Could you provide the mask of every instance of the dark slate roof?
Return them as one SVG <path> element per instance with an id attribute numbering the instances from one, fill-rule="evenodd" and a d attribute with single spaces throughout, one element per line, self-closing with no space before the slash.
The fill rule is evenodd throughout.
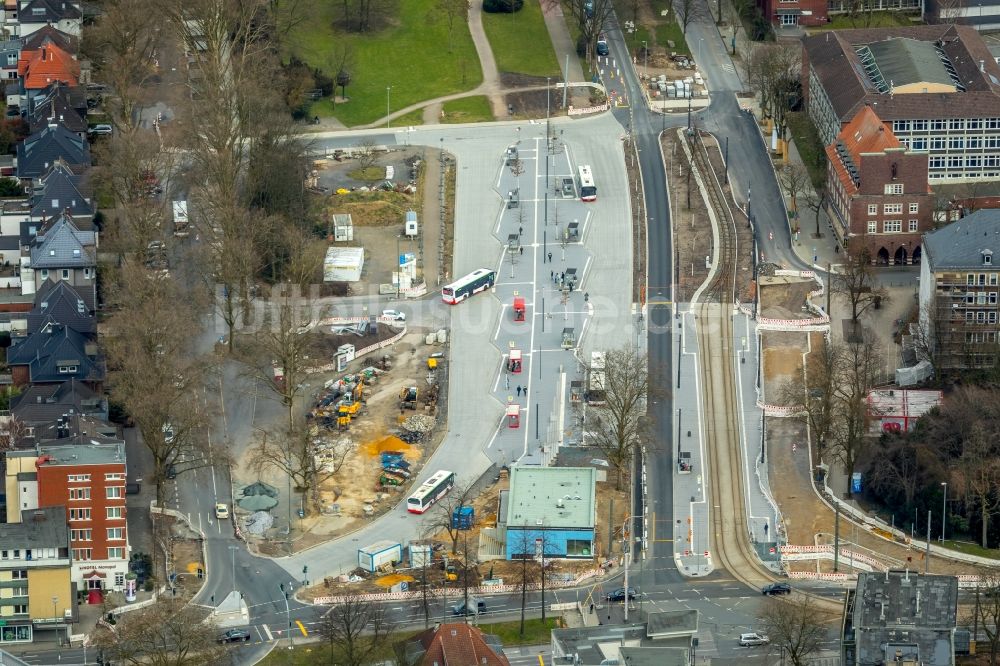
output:
<path id="1" fill-rule="evenodd" d="M 933 42 L 904 38 L 898 38 L 872 43 L 869 48 L 874 56 L 877 67 L 885 80 L 895 86 L 901 86 L 921 82 L 936 83 L 953 86 L 954 82 L 939 57 L 938 52 Z"/>
<path id="2" fill-rule="evenodd" d="M 64 414 L 73 413 L 86 415 L 104 421 L 107 417 L 107 400 L 84 384 L 73 380 L 57 384 L 27 386 L 22 393 L 11 399 L 11 412 L 19 420 L 28 425 L 35 427 L 43 423 L 54 422 Z"/>
<path id="3" fill-rule="evenodd" d="M 810 66 L 816 74 L 840 121 L 847 122 L 866 104 L 874 106 L 879 117 L 886 122 L 896 119 L 950 118 L 1000 116 L 1000 68 L 973 27 L 941 24 L 932 25 L 828 31 L 803 38 L 803 47 Z M 937 44 L 953 66 L 965 92 L 892 94 L 880 92 L 867 75 L 855 48 L 898 38 L 910 39 Z M 984 72 L 978 71 L 982 60 Z"/>
<path id="4" fill-rule="evenodd" d="M 886 573 L 876 572 L 863 572 L 859 574 L 852 621 L 855 636 L 857 664 L 891 663 L 902 657 L 902 661 L 932 666 L 949 666 L 954 663 L 953 633 L 955 629 L 958 597 L 958 580 L 955 576 L 927 575 L 894 570 Z"/>
<path id="5" fill-rule="evenodd" d="M 91 308 L 82 294 L 63 280 L 56 281 L 46 280 L 36 296 L 35 306 L 27 315 L 27 334 L 30 335 L 40 330 L 47 324 L 52 323 L 65 325 L 80 333 L 89 336 L 94 336 L 97 330 L 96 321 Z"/>
<path id="6" fill-rule="evenodd" d="M 70 544 L 68 524 L 66 520 L 66 508 L 61 506 L 21 510 L 21 523 L 0 523 L 0 541 L 11 548 L 26 549 L 36 549 L 51 548 L 60 549 L 66 554 L 62 557 L 68 557 L 68 549 Z"/>
<path id="7" fill-rule="evenodd" d="M 54 82 L 39 95 L 31 99 L 33 111 L 29 114 L 29 128 L 31 132 L 37 132 L 43 130 L 51 123 L 61 125 L 70 131 L 81 135 L 87 133 L 88 125 L 80 111 L 78 104 L 79 94 L 72 91 L 79 91 L 80 87 L 72 88 L 61 82 Z"/>
<path id="8" fill-rule="evenodd" d="M 62 159 L 76 172 L 82 172 L 91 162 L 89 145 L 87 141 L 64 127 L 56 125 L 51 125 L 31 135 L 17 146 L 17 174 L 19 178 L 37 178 L 46 172 L 57 159 Z"/>
<path id="9" fill-rule="evenodd" d="M 1000 209 L 981 209 L 955 222 L 935 231 L 925 234 L 923 238 L 924 256 L 932 272 L 950 269 L 982 269 L 984 265 L 983 254 L 989 251 L 994 269 L 1000 268 Z"/>
<path id="10" fill-rule="evenodd" d="M 54 44 L 71 54 L 76 54 L 79 48 L 79 38 L 59 30 L 52 25 L 46 25 L 23 39 L 23 49 L 28 50 L 36 50 L 50 43 Z"/>
<path id="11" fill-rule="evenodd" d="M 19 38 L 0 41 L 0 66 L 7 67 L 12 66 L 16 68 L 16 63 L 23 45 Z M 14 64 L 8 66 L 8 56 L 13 56 Z"/>
<path id="12" fill-rule="evenodd" d="M 38 232 L 30 247 L 30 268 L 35 269 L 54 269 L 96 267 L 96 232 L 89 230 L 79 230 L 70 214 L 62 213 Z"/>
<path id="13" fill-rule="evenodd" d="M 91 382 L 102 382 L 105 376 L 103 358 L 99 355 L 96 344 L 87 337 L 65 326 L 50 324 L 7 350 L 8 364 L 14 366 L 28 366 L 31 383 L 52 383 L 68 381 L 72 379 Z M 76 366 L 76 372 L 59 372 L 59 366 Z"/>
<path id="14" fill-rule="evenodd" d="M 23 5 L 19 11 L 18 17 L 21 24 L 55 23 L 65 19 L 82 19 L 82 13 L 77 3 L 65 0 L 33 0 Z"/>
<path id="15" fill-rule="evenodd" d="M 0 250 L 17 250 L 21 248 L 19 236 L 0 236 Z"/>
<path id="16" fill-rule="evenodd" d="M 80 188 L 81 177 L 77 175 L 62 161 L 57 161 L 42 178 L 40 184 L 34 188 L 31 198 L 31 217 L 35 219 L 46 219 L 55 217 L 62 213 L 68 213 L 74 217 L 89 217 L 94 215 L 95 209 L 88 196 Z"/>

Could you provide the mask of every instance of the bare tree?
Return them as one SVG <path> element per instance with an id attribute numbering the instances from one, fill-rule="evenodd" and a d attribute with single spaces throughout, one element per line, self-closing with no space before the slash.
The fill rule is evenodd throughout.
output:
<path id="1" fill-rule="evenodd" d="M 277 35 L 282 40 L 288 40 L 291 32 L 304 23 L 311 21 L 314 17 L 312 4 L 306 0 L 269 0 L 271 16 Z"/>
<path id="2" fill-rule="evenodd" d="M 300 291 L 297 286 L 285 283 L 274 286 L 266 316 L 248 349 L 249 353 L 247 360 L 250 372 L 266 384 L 287 409 L 288 427 L 289 433 L 294 430 L 294 404 L 303 389 L 303 382 L 309 368 L 314 364 L 311 359 L 317 349 L 316 339 L 310 329 L 322 316 L 322 311 L 317 307 L 312 293 Z M 273 374 L 275 368 L 281 369 L 283 378 L 278 381 Z M 273 366 L 267 364 L 268 359 Z"/>
<path id="3" fill-rule="evenodd" d="M 827 625 L 834 620 L 834 616 L 822 609 L 809 597 L 798 599 L 780 600 L 775 597 L 769 597 L 763 604 L 758 614 L 761 629 L 770 639 L 771 648 L 779 648 L 788 658 L 793 666 L 806 666 L 810 661 L 810 657 L 819 651 L 821 644 L 825 641 L 829 627 Z"/>
<path id="4" fill-rule="evenodd" d="M 798 197 L 802 194 L 806 194 L 807 198 L 811 183 L 809 173 L 805 166 L 801 164 L 795 163 L 784 166 L 779 173 L 779 180 L 786 194 L 790 201 L 792 213 L 798 218 Z"/>
<path id="5" fill-rule="evenodd" d="M 813 237 L 818 239 L 823 237 L 820 221 L 822 212 L 825 208 L 829 197 L 829 188 L 825 182 L 818 187 L 814 187 L 807 195 L 806 202 L 807 207 L 814 213 L 815 223 L 815 232 Z"/>
<path id="6" fill-rule="evenodd" d="M 334 649 L 335 661 L 350 666 L 363 666 L 368 663 L 378 650 L 391 641 L 392 626 L 387 619 L 384 607 L 380 604 L 362 600 L 356 596 L 349 596 L 324 614 L 320 619 L 319 633 L 326 638 Z"/>
<path id="7" fill-rule="evenodd" d="M 603 405 L 588 407 L 586 419 L 590 443 L 600 449 L 616 473 L 616 488 L 620 490 L 623 477 L 627 472 L 635 451 L 644 433 L 644 411 L 649 391 L 648 361 L 646 357 L 631 346 L 605 352 L 604 386 L 605 400 Z"/>
<path id="8" fill-rule="evenodd" d="M 377 145 L 374 138 L 369 137 L 361 140 L 356 144 L 354 154 L 357 160 L 361 169 L 366 169 L 376 164 L 378 159 Z"/>
<path id="9" fill-rule="evenodd" d="M 463 24 L 467 21 L 470 4 L 467 0 L 437 0 L 436 7 L 439 15 L 446 22 L 448 30 L 448 48 L 449 54 L 453 49 L 453 42 L 454 28 L 457 21 L 461 21 Z"/>
<path id="10" fill-rule="evenodd" d="M 966 0 L 934 0 L 937 7 L 936 15 L 939 23 L 950 24 L 955 24 L 962 17 L 963 11 L 967 5 Z"/>
<path id="11" fill-rule="evenodd" d="M 924 488 L 937 484 L 942 476 L 942 468 L 932 448 L 916 438 L 885 433 L 874 447 L 871 462 L 868 468 L 867 483 L 872 492 L 883 498 L 886 505 L 898 506 L 897 501 L 908 508 L 913 506 L 918 493 Z"/>
<path id="12" fill-rule="evenodd" d="M 204 613 L 199 607 L 187 605 L 178 600 L 168 599 L 159 601 L 155 604 L 120 616 L 117 624 L 110 628 L 99 628 L 93 644 L 103 652 L 107 663 L 134 665 L 173 666 L 198 666 L 209 663 L 222 663 L 227 648 L 217 642 L 218 630 L 214 623 L 205 621 Z"/>
<path id="13" fill-rule="evenodd" d="M 427 514 L 425 529 L 435 532 L 446 532 L 451 542 L 451 552 L 457 552 L 457 544 L 464 531 L 460 529 L 458 524 L 452 521 L 452 516 L 456 510 L 470 503 L 473 496 L 473 486 L 469 483 L 457 483 L 446 496 L 437 501 L 432 511 Z"/>
<path id="14" fill-rule="evenodd" d="M 867 397 L 869 389 L 875 385 L 883 368 L 883 351 L 874 336 L 865 333 L 859 341 L 846 344 L 840 360 L 836 386 L 834 391 L 835 401 L 836 426 L 833 430 L 830 451 L 843 466 L 847 479 L 847 495 L 851 493 L 850 477 L 866 445 L 868 429 L 871 418 Z"/>
<path id="15" fill-rule="evenodd" d="M 317 427 L 309 424 L 295 424 L 290 431 L 271 432 L 263 431 L 259 433 L 257 441 L 248 453 L 251 467 L 258 475 L 268 469 L 276 469 L 291 479 L 296 493 L 301 493 L 303 510 L 308 513 L 311 505 L 318 496 L 318 492 L 323 483 L 335 477 L 340 471 L 353 448 L 350 441 L 345 438 L 330 438 L 322 437 Z"/>
<path id="16" fill-rule="evenodd" d="M 697 0 L 675 0 L 673 4 L 677 18 L 683 32 L 686 36 L 688 27 L 692 21 L 702 17 L 704 10 L 707 6 L 707 4 L 702 3 Z"/>
<path id="17" fill-rule="evenodd" d="M 578 45 L 582 45 L 584 52 L 578 54 L 585 57 L 588 63 L 593 60 L 597 39 L 600 34 L 605 31 L 614 15 L 614 5 L 612 0 L 571 0 L 565 4 L 557 0 L 542 0 L 551 7 L 559 7 L 561 12 L 568 8 L 570 14 L 577 24 L 580 35 Z"/>
<path id="18" fill-rule="evenodd" d="M 857 335 L 857 324 L 859 317 L 872 307 L 879 306 L 889 300 L 889 295 L 886 289 L 877 285 L 876 276 L 872 267 L 870 252 L 864 247 L 849 256 L 846 262 L 842 264 L 832 283 L 833 291 L 843 296 L 850 305 L 855 330 L 853 335 Z"/>
<path id="19" fill-rule="evenodd" d="M 120 133 L 130 133 L 136 130 L 140 116 L 139 111 L 153 78 L 158 74 L 157 49 L 159 44 L 162 6 L 161 0 L 110 0 L 101 4 L 101 10 L 95 23 L 85 33 L 84 51 L 94 64 L 97 76 L 114 90 L 114 94 L 105 97 L 105 107 L 113 124 Z"/>
<path id="20" fill-rule="evenodd" d="M 811 431 L 818 451 L 822 455 L 837 424 L 837 414 L 836 391 L 844 353 L 844 347 L 825 341 L 820 347 L 814 347 L 808 356 L 803 380 L 791 381 L 782 384 L 778 391 L 778 398 L 781 404 L 799 408 L 800 418 Z"/>
<path id="21" fill-rule="evenodd" d="M 984 569 L 979 572 L 980 581 L 975 590 L 975 604 L 973 614 L 973 621 L 975 626 L 983 631 L 987 638 L 986 643 L 989 650 L 989 666 L 996 666 L 1000 657 L 1000 575 L 994 569 Z"/>
<path id="22" fill-rule="evenodd" d="M 786 115 L 790 108 L 790 95 L 797 90 L 797 83 L 801 75 L 801 50 L 797 47 L 780 43 L 753 43 L 743 62 L 745 79 L 750 88 L 759 96 L 762 115 L 774 119 L 780 139 L 784 139 L 786 128 Z"/>
<path id="23" fill-rule="evenodd" d="M 988 540 L 989 527 L 991 515 L 1000 509 L 1000 453 L 996 444 L 995 432 L 988 433 L 984 424 L 981 420 L 975 424 L 963 442 L 963 446 L 955 473 L 960 482 L 958 486 L 966 488 L 966 502 L 979 511 L 981 518 L 981 546 L 989 549 Z"/>

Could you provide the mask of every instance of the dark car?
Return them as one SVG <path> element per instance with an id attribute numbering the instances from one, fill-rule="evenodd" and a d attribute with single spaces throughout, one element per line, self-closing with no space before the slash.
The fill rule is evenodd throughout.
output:
<path id="1" fill-rule="evenodd" d="M 596 49 L 597 55 L 601 56 L 605 56 L 609 55 L 609 48 L 607 38 L 605 34 L 601 33 L 598 38 L 596 45 Z"/>
<path id="2" fill-rule="evenodd" d="M 607 600 L 613 602 L 620 602 L 625 600 L 626 593 L 625 588 L 618 588 L 607 595 Z M 637 594 L 635 588 L 628 588 L 628 600 L 634 600 Z"/>
<path id="3" fill-rule="evenodd" d="M 174 479 L 177 477 L 177 473 L 176 466 L 172 464 L 170 464 L 167 469 L 166 474 L 166 479 Z"/>
<path id="4" fill-rule="evenodd" d="M 452 607 L 452 614 L 460 616 L 465 615 L 481 614 L 486 612 L 486 603 L 481 600 L 471 599 L 468 605 L 463 601 Z"/>
<path id="5" fill-rule="evenodd" d="M 219 643 L 246 642 L 250 640 L 251 632 L 247 629 L 234 628 L 227 631 L 220 636 L 218 640 Z"/>
<path id="6" fill-rule="evenodd" d="M 766 596 L 777 595 L 790 594 L 792 590 L 789 584 L 785 583 L 773 583 L 766 586 L 761 590 L 762 594 Z"/>

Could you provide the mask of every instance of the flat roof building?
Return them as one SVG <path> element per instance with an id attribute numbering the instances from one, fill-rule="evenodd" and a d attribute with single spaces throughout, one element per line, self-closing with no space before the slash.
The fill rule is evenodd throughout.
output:
<path id="1" fill-rule="evenodd" d="M 910 663 L 926 666 L 952 666 L 955 662 L 955 635 L 958 592 L 958 578 L 953 576 L 923 575 L 908 571 L 893 570 L 885 572 L 863 572 L 859 574 L 856 590 L 848 592 L 843 621 L 841 662 L 844 666 Z"/>
<path id="2" fill-rule="evenodd" d="M 555 558 L 572 558 L 589 559 L 594 557 L 594 544 L 596 501 L 596 469 L 589 467 L 516 467 L 511 470 L 509 491 L 506 498 L 506 560 L 540 556 Z"/>

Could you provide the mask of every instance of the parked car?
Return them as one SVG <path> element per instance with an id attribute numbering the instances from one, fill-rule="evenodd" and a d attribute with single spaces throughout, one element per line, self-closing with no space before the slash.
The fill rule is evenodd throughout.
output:
<path id="1" fill-rule="evenodd" d="M 166 474 L 166 478 L 171 480 L 177 478 L 177 472 L 175 464 L 170 464 L 167 469 Z"/>
<path id="2" fill-rule="evenodd" d="M 562 192 L 563 196 L 568 197 L 575 197 L 575 189 L 574 182 L 573 178 L 562 178 Z"/>
<path id="3" fill-rule="evenodd" d="M 785 583 L 772 583 L 762 588 L 761 593 L 766 596 L 777 595 L 790 594 L 792 590 L 789 584 Z"/>
<path id="4" fill-rule="evenodd" d="M 88 133 L 94 135 L 109 135 L 113 133 L 113 129 L 112 125 L 108 124 L 98 124 L 93 126 L 88 129 Z"/>
<path id="5" fill-rule="evenodd" d="M 217 503 L 215 506 L 215 515 L 217 519 L 229 519 L 229 510 L 227 505 L 223 503 Z"/>
<path id="6" fill-rule="evenodd" d="M 482 600 L 471 598 L 467 608 L 465 601 L 461 601 L 451 608 L 453 615 L 477 615 L 486 612 L 486 603 Z"/>
<path id="7" fill-rule="evenodd" d="M 609 48 L 608 44 L 607 37 L 604 33 L 601 33 L 598 38 L 596 45 L 596 49 L 597 55 L 602 56 L 607 56 L 609 53 Z"/>
<path id="8" fill-rule="evenodd" d="M 625 600 L 626 592 L 625 587 L 622 588 L 618 588 L 607 595 L 607 600 L 613 602 L 620 602 Z M 637 595 L 637 591 L 633 588 L 628 588 L 628 600 L 634 600 Z"/>
<path id="9" fill-rule="evenodd" d="M 162 425 L 162 430 L 165 444 L 172 444 L 175 438 L 175 432 L 172 425 L 170 423 L 166 423 Z"/>
<path id="10" fill-rule="evenodd" d="M 765 645 L 769 643 L 769 638 L 765 635 L 755 632 L 745 633 L 740 634 L 739 645 L 743 647 L 747 647 Z"/>
<path id="11" fill-rule="evenodd" d="M 220 636 L 218 640 L 219 643 L 244 642 L 250 641 L 251 633 L 248 629 L 234 628 L 227 631 Z"/>
<path id="12" fill-rule="evenodd" d="M 384 318 L 388 318 L 394 321 L 405 321 L 406 317 L 405 313 L 397 310 L 387 309 L 382 311 L 381 316 Z"/>

